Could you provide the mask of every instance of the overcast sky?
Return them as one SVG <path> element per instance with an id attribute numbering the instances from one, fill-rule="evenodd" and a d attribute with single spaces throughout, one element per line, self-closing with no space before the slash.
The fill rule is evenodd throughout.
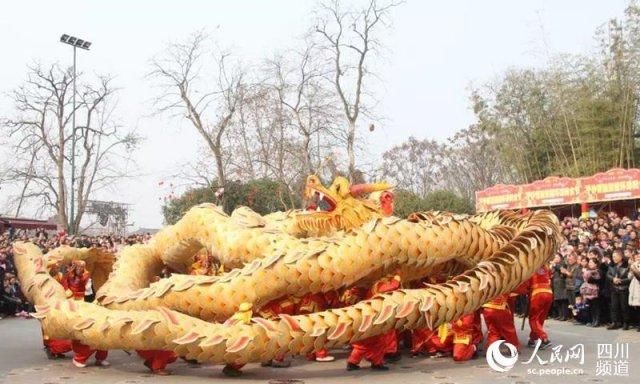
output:
<path id="1" fill-rule="evenodd" d="M 184 122 L 166 117 L 147 117 L 155 91 L 144 77 L 149 70 L 149 59 L 162 50 L 167 42 L 183 39 L 194 31 L 204 28 L 246 60 L 258 60 L 291 46 L 312 23 L 311 11 L 316 3 L 311 0 L 188 0 L 33 1 L 3 2 L 0 18 L 0 94 L 0 116 L 11 115 L 12 107 L 5 95 L 24 80 L 27 65 L 33 62 L 71 64 L 72 48 L 57 41 L 63 32 L 92 41 L 91 52 L 78 51 L 78 67 L 85 72 L 113 74 L 120 89 L 118 115 L 122 124 L 133 127 L 146 139 L 135 157 L 141 176 L 123 183 L 115 190 L 103 192 L 98 198 L 132 203 L 131 219 L 137 227 L 158 227 L 162 225 L 161 198 L 168 192 L 157 185 L 196 156 L 199 140 L 193 129 Z M 387 120 L 372 133 L 366 132 L 371 154 L 375 156 L 410 136 L 442 140 L 473 122 L 468 100 L 470 86 L 483 84 L 510 67 L 533 67 L 543 65 L 551 55 L 559 53 L 584 53 L 594 50 L 594 30 L 612 17 L 621 17 L 627 2 L 622 0 L 436 1 L 410 0 L 393 12 L 393 26 L 386 38 L 388 49 L 378 85 L 379 113 Z M 2 162 L 12 161 L 5 149 L 0 156 Z"/>

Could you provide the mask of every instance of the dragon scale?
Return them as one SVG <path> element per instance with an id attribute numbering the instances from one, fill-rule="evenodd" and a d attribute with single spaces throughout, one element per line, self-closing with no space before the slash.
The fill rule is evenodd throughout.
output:
<path id="1" fill-rule="evenodd" d="M 560 232 L 557 219 L 551 212 L 542 210 L 527 214 L 495 213 L 472 216 L 458 216 L 445 213 L 416 213 L 405 219 L 374 215 L 353 228 L 341 228 L 325 236 L 303 238 L 282 228 L 295 228 L 295 224 L 280 220 L 275 226 L 268 215 L 263 217 L 245 210 L 229 217 L 211 204 L 194 207 L 178 224 L 161 231 L 149 244 L 129 247 L 122 252 L 109 277 L 99 291 L 100 304 L 85 303 L 66 299 L 63 289 L 45 270 L 47 258 L 62 256 L 44 255 L 34 244 L 18 243 L 15 247 L 15 258 L 25 296 L 36 305 L 36 316 L 51 337 L 78 340 L 94 348 L 107 349 L 148 349 L 171 350 L 186 358 L 215 363 L 243 363 L 265 361 L 284 354 L 303 354 L 322 348 L 337 347 L 394 329 L 433 328 L 478 308 L 489 299 L 512 290 L 546 262 L 557 248 Z M 468 266 L 464 272 L 440 284 L 434 284 L 418 289 L 405 289 L 382 295 L 339 309 L 269 320 L 254 317 L 249 325 L 228 320 L 242 302 L 261 304 L 280 296 L 325 291 L 346 287 L 374 275 L 391 272 L 399 268 L 414 271 L 415 277 L 453 261 Z M 150 285 L 151 276 L 165 263 L 180 266 L 202 246 L 214 252 L 224 265 L 238 267 L 220 276 L 195 276 L 177 275 Z"/>

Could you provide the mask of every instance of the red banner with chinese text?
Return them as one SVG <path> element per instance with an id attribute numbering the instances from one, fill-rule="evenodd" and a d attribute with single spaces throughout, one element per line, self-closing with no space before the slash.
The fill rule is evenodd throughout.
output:
<path id="1" fill-rule="evenodd" d="M 571 204 L 575 203 L 579 193 L 579 180 L 572 178 L 549 177 L 542 180 L 536 181 L 530 184 L 523 185 L 523 194 L 524 200 L 521 207 L 531 207 L 557 205 Z"/>
<path id="2" fill-rule="evenodd" d="M 611 201 L 640 198 L 640 169 L 613 169 L 606 172 L 600 173 L 589 177 L 581 178 L 581 182 L 582 186 L 580 199 L 586 202 Z"/>
<path id="3" fill-rule="evenodd" d="M 499 209 L 514 209 L 609 201 L 632 199 L 640 198 L 640 169 L 624 169 L 617 168 L 591 176 L 580 178 L 556 177 L 554 176 L 528 184 L 520 185 L 498 185 L 476 192 L 476 212 L 482 212 Z"/>
<path id="4" fill-rule="evenodd" d="M 512 185 L 504 185 L 500 184 L 481 191 L 476 191 L 476 208 L 477 212 L 480 212 L 499 209 L 516 209 L 522 207 L 522 186 Z"/>

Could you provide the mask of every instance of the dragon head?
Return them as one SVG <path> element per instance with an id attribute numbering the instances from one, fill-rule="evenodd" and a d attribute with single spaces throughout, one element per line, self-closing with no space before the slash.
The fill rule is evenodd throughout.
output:
<path id="1" fill-rule="evenodd" d="M 305 187 L 304 196 L 307 201 L 307 211 L 296 216 L 296 221 L 299 228 L 315 235 L 322 235 L 341 230 L 346 230 L 361 226 L 372 218 L 392 215 L 393 207 L 393 195 L 390 190 L 391 186 L 385 183 L 357 184 L 351 185 L 347 179 L 343 177 L 338 176 L 328 188 L 323 185 L 318 177 L 314 175 L 309 175 Z"/>

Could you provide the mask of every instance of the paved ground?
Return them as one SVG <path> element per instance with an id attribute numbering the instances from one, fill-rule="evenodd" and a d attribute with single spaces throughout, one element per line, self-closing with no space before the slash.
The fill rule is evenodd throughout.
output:
<path id="1" fill-rule="evenodd" d="M 207 366 L 193 368 L 182 362 L 176 363 L 171 366 L 175 376 L 161 377 L 149 375 L 137 356 L 128 356 L 124 351 L 111 351 L 109 360 L 113 365 L 108 368 L 89 367 L 82 369 L 74 368 L 69 359 L 52 361 L 46 359 L 41 347 L 39 324 L 36 320 L 5 319 L 0 321 L 0 382 L 15 384 L 29 383 L 58 384 L 163 383 L 283 383 L 360 383 L 366 380 L 368 384 L 381 383 L 387 384 L 396 383 L 506 383 L 523 384 L 536 383 L 561 384 L 604 382 L 623 383 L 637 382 L 640 377 L 640 331 L 609 331 L 551 321 L 549 325 L 553 342 L 564 345 L 560 357 L 566 359 L 565 350 L 579 343 L 584 344 L 584 365 L 574 360 L 567 362 L 554 362 L 542 365 L 535 359 L 529 364 L 524 364 L 531 356 L 533 349 L 524 348 L 518 361 L 510 371 L 503 373 L 494 372 L 488 365 L 484 356 L 464 364 L 455 364 L 449 359 L 420 358 L 414 359 L 405 357 L 389 371 L 380 373 L 364 369 L 356 373 L 344 371 L 345 350 L 334 353 L 339 360 L 332 363 L 310 363 L 301 358 L 296 358 L 289 369 L 262 368 L 254 364 L 245 367 L 245 373 L 241 378 L 231 379 L 223 376 L 219 366 Z M 615 357 L 617 343 L 628 343 L 628 376 L 615 376 L 614 367 L 625 367 Z M 611 360 L 605 356 L 598 356 L 598 344 L 612 345 Z M 597 364 L 603 369 L 611 368 L 611 376 L 596 375 Z M 544 360 L 549 360 L 553 352 L 548 349 L 537 354 Z M 520 340 L 526 340 L 526 333 L 520 333 Z M 542 376 L 537 376 L 541 369 L 546 370 Z"/>

